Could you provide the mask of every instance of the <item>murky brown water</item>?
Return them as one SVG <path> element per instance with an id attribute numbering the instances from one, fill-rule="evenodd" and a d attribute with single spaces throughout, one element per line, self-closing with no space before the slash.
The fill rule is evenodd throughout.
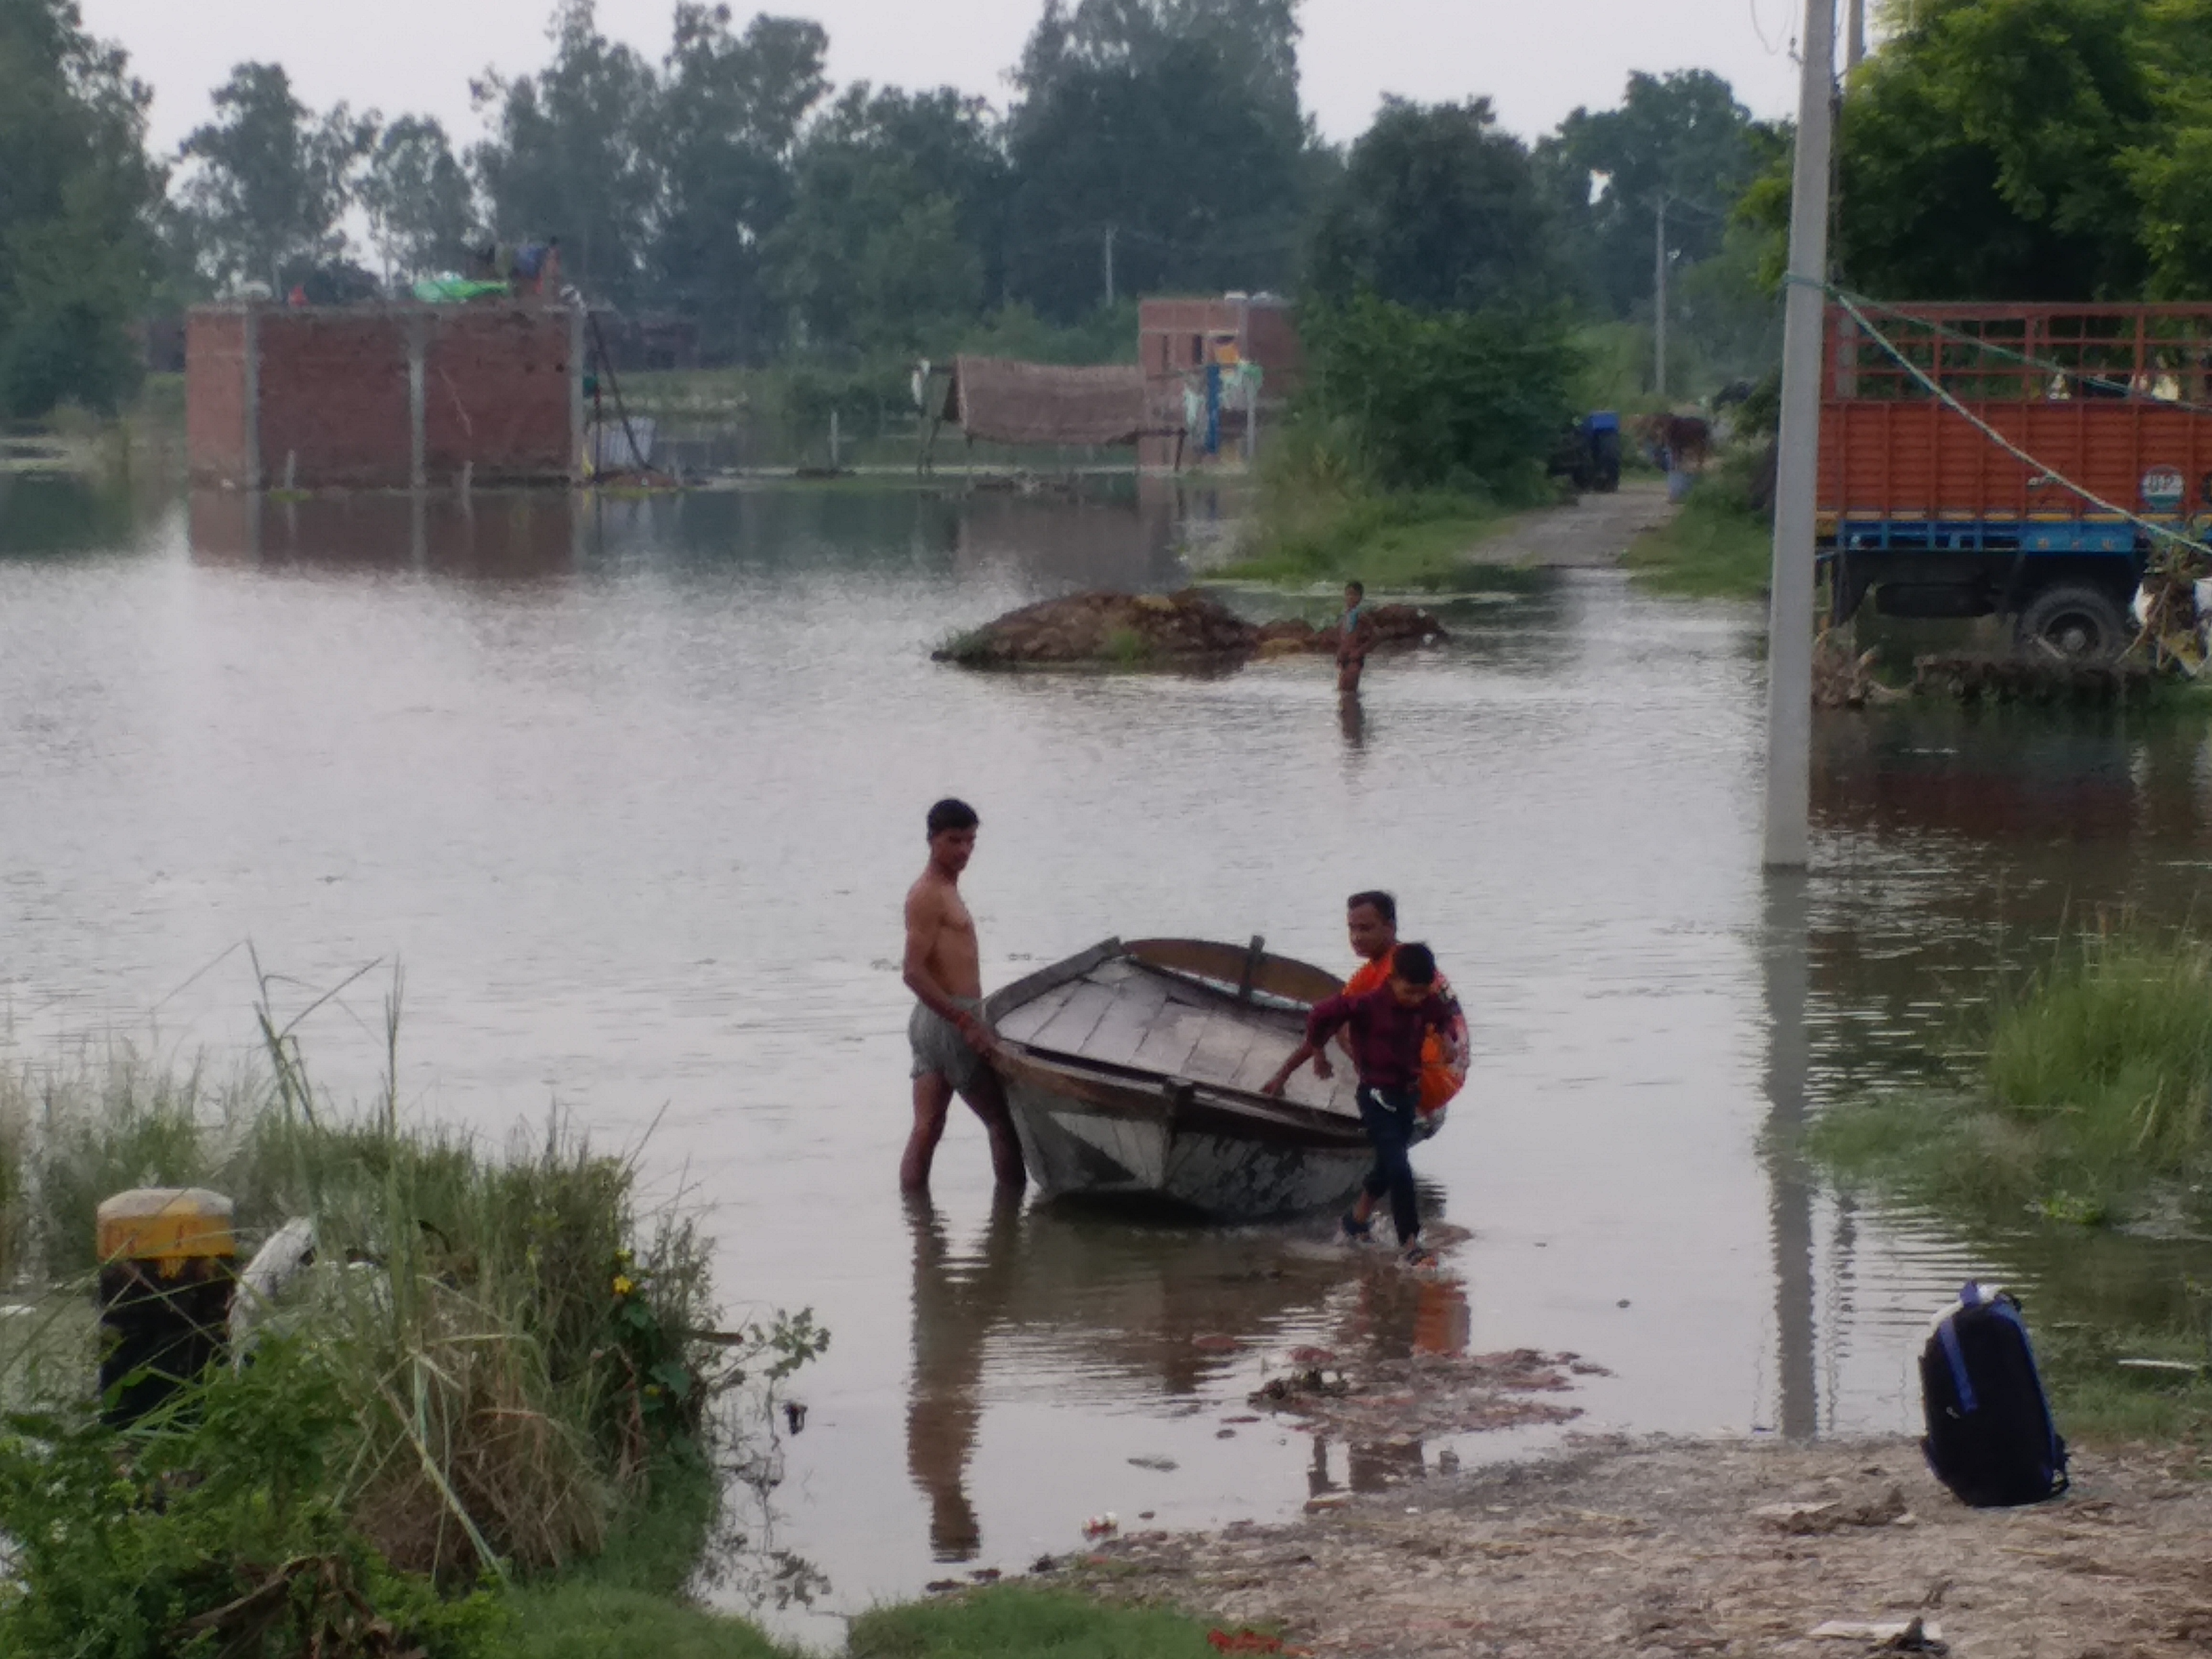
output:
<path id="1" fill-rule="evenodd" d="M 805 1563 L 796 1630 L 834 1640 L 833 1613 L 915 1589 L 954 1561 L 1018 1568 L 1104 1509 L 1175 1525 L 1268 1515 L 1441 1449 L 1321 1446 L 1264 1423 L 1220 1436 L 1270 1357 L 1295 1344 L 1574 1348 L 1613 1369 L 1582 1391 L 1588 1426 L 1745 1433 L 1903 1429 L 1917 1412 L 1911 1363 L 1926 1315 L 1970 1269 L 2033 1267 L 2032 1251 L 1979 1253 L 1928 1224 L 1867 1215 L 1769 1161 L 1765 1137 L 1850 1089 L 1936 1071 L 2000 962 L 2027 963 L 2069 915 L 2100 903 L 2185 911 L 2203 884 L 2212 764 L 2198 725 L 1899 713 L 1822 724 L 1814 874 L 1771 884 L 1756 870 L 1763 672 L 1750 608 L 1651 601 L 1603 572 L 1528 582 L 1454 611 L 1449 649 L 1375 666 L 1359 720 L 1340 719 L 1326 664 L 1282 662 L 1228 677 L 971 677 L 928 663 L 933 641 L 1020 601 L 1076 586 L 1175 582 L 1170 507 L 796 491 L 600 505 L 479 496 L 474 507 L 199 501 L 131 521 L 56 488 L 15 484 L 0 505 L 0 992 L 18 1053 L 86 1030 L 147 1031 L 182 1049 L 244 1043 L 251 986 L 238 941 L 311 988 L 387 954 L 407 964 L 406 1091 L 416 1111 L 499 1130 L 556 1102 L 612 1141 L 644 1134 L 655 1182 L 706 1215 L 732 1303 L 814 1307 L 835 1345 L 797 1389 L 810 1407 L 766 1542 Z M 1456 1289 L 1364 1274 L 1310 1226 L 1209 1233 L 1050 1210 L 993 1214 L 981 1133 L 963 1120 L 941 1152 L 934 1209 L 910 1213 L 892 1179 L 908 1113 L 898 901 L 921 860 L 921 809 L 947 791 L 978 804 L 985 831 L 969 884 L 994 982 L 1114 933 L 1267 934 L 1273 948 L 1341 965 L 1341 896 L 1388 884 L 1457 981 L 1478 1031 L 1476 1081 L 1418 1164 L 1443 1215 L 1474 1236 L 1452 1254 Z M 309 1024 L 310 1056 L 336 1092 L 366 1092 L 380 1066 L 374 991 Z M 1459 1447 L 1468 1456 L 1541 1443 L 1527 1435 Z"/>

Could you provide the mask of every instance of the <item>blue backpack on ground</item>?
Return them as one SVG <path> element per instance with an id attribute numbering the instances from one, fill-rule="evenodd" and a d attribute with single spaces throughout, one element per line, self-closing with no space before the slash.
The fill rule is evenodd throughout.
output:
<path id="1" fill-rule="evenodd" d="M 1933 1474 L 1961 1501 L 1972 1507 L 2004 1507 L 2040 1502 L 2067 1490 L 2066 1447 L 2055 1430 L 2018 1301 L 2008 1292 L 1968 1281 L 1958 1302 L 1937 1318 L 1919 1359 L 1927 1433 L 1922 1446 Z"/>

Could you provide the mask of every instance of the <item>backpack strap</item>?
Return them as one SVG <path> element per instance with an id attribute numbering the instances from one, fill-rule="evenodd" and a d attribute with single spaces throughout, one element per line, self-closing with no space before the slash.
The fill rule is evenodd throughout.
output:
<path id="1" fill-rule="evenodd" d="M 1947 1316 L 1936 1327 L 1936 1334 L 1949 1365 L 1962 1416 L 1978 1411 L 1978 1400 L 1971 1381 L 1952 1317 Z"/>

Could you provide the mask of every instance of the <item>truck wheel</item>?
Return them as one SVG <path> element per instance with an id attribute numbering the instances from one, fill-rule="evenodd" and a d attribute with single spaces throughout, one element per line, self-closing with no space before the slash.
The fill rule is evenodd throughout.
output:
<path id="1" fill-rule="evenodd" d="M 2115 661 L 2124 652 L 2132 636 L 2121 607 L 2104 591 L 2087 585 L 2061 584 L 2044 589 L 2033 599 L 2019 617 L 2016 636 L 2020 647 L 2033 655 L 2075 664 L 2093 664 Z"/>

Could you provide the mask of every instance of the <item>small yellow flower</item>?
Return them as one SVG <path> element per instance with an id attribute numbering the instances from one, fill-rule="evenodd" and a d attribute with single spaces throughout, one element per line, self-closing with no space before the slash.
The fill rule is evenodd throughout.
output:
<path id="1" fill-rule="evenodd" d="M 613 1280 L 613 1291 L 617 1297 L 625 1297 L 633 1293 L 636 1288 L 635 1281 L 629 1276 L 617 1274 Z"/>

